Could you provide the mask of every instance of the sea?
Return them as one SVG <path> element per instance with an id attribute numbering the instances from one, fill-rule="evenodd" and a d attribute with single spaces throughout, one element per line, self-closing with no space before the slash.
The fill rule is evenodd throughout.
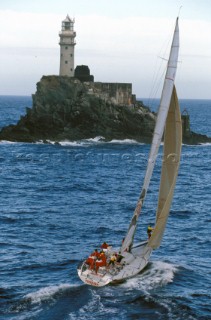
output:
<path id="1" fill-rule="evenodd" d="M 46 144 L 41 141 L 32 144 L 0 141 L 0 320 L 73 320 L 77 319 L 144 320 L 211 320 L 211 241 L 210 237 L 211 229 L 211 173 L 211 144 L 183 145 L 179 174 L 169 218 L 161 246 L 153 252 L 148 265 L 140 274 L 120 284 L 97 288 L 84 284 L 77 275 L 77 265 L 106 240 L 117 251 L 125 235 L 139 195 L 145 174 L 150 145 L 130 140 L 104 142 L 102 137 L 72 142 L 66 140 L 56 145 L 53 140 Z M 162 154 L 162 145 L 138 225 L 135 242 L 147 239 L 146 227 L 149 223 L 154 224 L 157 201 Z M 187 100 L 180 100 L 182 113 L 185 109 L 190 114 L 191 127 L 193 131 L 211 136 L 211 100 Z M 30 96 L 0 96 L 0 127 L 10 124 L 15 124 L 21 116 L 25 114 L 25 109 L 33 104 Z M 158 101 L 142 100 L 156 110 Z"/>

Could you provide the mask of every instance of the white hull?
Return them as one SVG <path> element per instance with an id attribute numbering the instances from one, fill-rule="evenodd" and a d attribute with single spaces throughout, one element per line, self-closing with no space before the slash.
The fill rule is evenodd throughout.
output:
<path id="1" fill-rule="evenodd" d="M 136 275 L 145 268 L 148 263 L 152 249 L 148 246 L 148 242 L 143 242 L 133 247 L 130 253 L 126 252 L 123 254 L 124 258 L 122 259 L 120 263 L 115 263 L 115 265 L 110 267 L 103 267 L 99 268 L 97 275 L 94 270 L 90 270 L 88 266 L 86 265 L 85 260 L 78 268 L 78 274 L 81 280 L 85 283 L 89 285 L 100 287 L 104 286 L 108 284 L 112 284 L 121 282 Z"/>

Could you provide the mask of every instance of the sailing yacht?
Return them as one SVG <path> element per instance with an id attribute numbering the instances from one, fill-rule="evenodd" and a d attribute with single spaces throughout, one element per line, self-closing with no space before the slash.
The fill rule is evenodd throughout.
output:
<path id="1" fill-rule="evenodd" d="M 159 247 L 163 236 L 172 200 L 178 172 L 181 152 L 182 138 L 182 128 L 180 110 L 176 90 L 174 83 L 176 74 L 179 50 L 179 32 L 178 19 L 177 17 L 171 47 L 159 107 L 146 171 L 145 177 L 138 201 L 127 232 L 120 249 L 121 262 L 115 263 L 113 267 L 108 268 L 107 266 L 100 267 L 97 272 L 87 264 L 87 260 L 83 261 L 78 267 L 78 274 L 81 280 L 85 283 L 94 286 L 104 286 L 110 283 L 116 283 L 121 282 L 128 278 L 135 276 L 148 264 L 150 256 L 153 250 Z M 161 142 L 164 133 L 164 141 L 162 167 L 160 181 L 160 185 L 154 230 L 148 240 L 134 246 L 134 240 L 137 224 L 150 182 Z M 114 253 L 113 249 L 108 247 L 104 251 L 108 261 Z"/>

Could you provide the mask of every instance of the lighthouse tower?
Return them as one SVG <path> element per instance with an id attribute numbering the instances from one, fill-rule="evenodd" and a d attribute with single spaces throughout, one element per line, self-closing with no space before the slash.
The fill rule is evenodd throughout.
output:
<path id="1" fill-rule="evenodd" d="M 60 33 L 59 34 L 60 40 L 59 45 L 60 43 L 60 73 L 58 73 L 62 76 L 68 76 L 73 77 L 74 75 L 74 50 L 76 33 L 74 30 L 74 19 L 69 19 L 71 18 L 67 15 L 66 19 L 62 21 L 62 29 Z"/>

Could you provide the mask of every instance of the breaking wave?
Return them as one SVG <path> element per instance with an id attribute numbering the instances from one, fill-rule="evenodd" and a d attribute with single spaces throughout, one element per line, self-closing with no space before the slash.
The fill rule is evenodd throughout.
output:
<path id="1" fill-rule="evenodd" d="M 77 147 L 93 145 L 98 144 L 106 144 L 104 143 L 113 144 L 124 144 L 128 145 L 129 144 L 144 145 L 144 143 L 137 142 L 136 140 L 130 139 L 125 139 L 121 140 L 115 139 L 108 141 L 102 136 L 96 136 L 98 137 L 87 139 L 78 140 L 72 141 L 66 140 L 58 142 L 50 140 L 46 140 L 46 142 L 42 141 L 38 141 L 37 144 L 43 144 L 47 142 L 47 143 L 55 145 L 55 144 L 58 145 L 70 147 Z"/>
<path id="2" fill-rule="evenodd" d="M 169 263 L 164 262 L 160 261 L 156 261 L 149 263 L 148 267 L 140 274 L 137 276 L 128 280 L 121 286 L 133 289 L 134 288 L 147 292 L 154 289 L 159 286 L 163 286 L 168 284 L 169 283 L 173 282 L 174 276 L 177 271 L 178 267 Z"/>
<path id="3" fill-rule="evenodd" d="M 109 143 L 118 144 L 143 144 L 145 143 L 140 143 L 137 141 L 133 139 L 124 139 L 122 140 L 114 139 L 110 141 L 109 142 Z"/>
<path id="4" fill-rule="evenodd" d="M 55 286 L 51 286 L 42 288 L 37 291 L 30 293 L 24 296 L 24 299 L 31 302 L 33 304 L 38 304 L 45 301 L 54 299 L 54 297 L 58 294 L 59 294 L 63 293 L 72 288 L 78 287 L 78 285 L 62 284 L 61 285 Z"/>

